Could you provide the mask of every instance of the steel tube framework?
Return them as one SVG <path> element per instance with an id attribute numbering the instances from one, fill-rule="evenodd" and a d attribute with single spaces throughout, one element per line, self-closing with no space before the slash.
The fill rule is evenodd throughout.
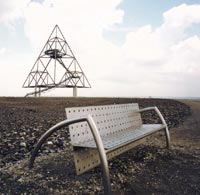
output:
<path id="1" fill-rule="evenodd" d="M 58 25 L 56 25 L 50 35 L 47 41 L 39 55 L 39 56 L 34 64 L 23 85 L 23 88 L 36 88 L 36 89 L 40 88 L 40 91 L 37 90 L 33 92 L 26 94 L 26 98 L 28 96 L 40 94 L 43 92 L 46 92 L 52 89 L 59 88 L 76 88 L 76 92 L 78 88 L 92 88 L 87 78 L 73 52 L 62 33 Z"/>
<path id="2" fill-rule="evenodd" d="M 163 125 L 165 125 L 165 130 L 166 144 L 168 149 L 170 149 L 170 136 L 167 124 L 164 118 L 161 113 L 157 107 L 146 107 L 148 108 L 140 109 L 139 112 L 149 111 L 150 110 L 154 110 L 156 112 L 160 119 Z"/>

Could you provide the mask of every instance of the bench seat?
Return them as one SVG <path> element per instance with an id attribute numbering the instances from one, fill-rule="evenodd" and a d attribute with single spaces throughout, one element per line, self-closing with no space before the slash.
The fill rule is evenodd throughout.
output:
<path id="1" fill-rule="evenodd" d="M 114 148 L 114 147 L 118 147 L 121 145 L 125 145 L 131 142 L 133 142 L 137 140 L 147 136 L 151 134 L 164 128 L 165 128 L 165 125 L 161 124 L 144 124 L 139 127 L 135 129 L 129 128 L 125 130 L 107 135 L 101 136 L 102 141 L 104 146 L 104 149 L 108 150 Z M 78 147 L 91 148 L 97 148 L 96 144 L 94 139 L 93 139 L 82 142 L 79 142 L 79 144 L 74 144 L 72 145 Z"/>

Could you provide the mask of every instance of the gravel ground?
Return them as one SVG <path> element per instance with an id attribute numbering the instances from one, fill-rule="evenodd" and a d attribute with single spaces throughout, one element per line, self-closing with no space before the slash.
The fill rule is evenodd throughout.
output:
<path id="1" fill-rule="evenodd" d="M 199 153 L 200 153 L 198 141 L 199 135 L 200 102 L 188 101 L 181 102 L 173 100 L 157 99 L 139 99 L 117 98 L 16 98 L 1 97 L 0 100 L 0 156 L 0 194 L 86 194 L 102 194 L 102 175 L 101 168 L 98 167 L 80 176 L 76 176 L 71 151 L 72 149 L 69 144 L 68 135 L 65 129 L 51 137 L 46 144 L 42 147 L 41 152 L 35 163 L 35 167 L 30 171 L 27 167 L 27 161 L 36 142 L 43 133 L 51 126 L 65 118 L 64 108 L 78 106 L 99 105 L 137 102 L 141 108 L 149 106 L 157 106 L 163 114 L 170 128 L 170 132 L 172 136 L 172 149 L 168 150 L 164 148 L 165 145 L 163 133 L 157 133 L 149 138 L 147 142 L 114 159 L 109 162 L 113 194 L 196 194 L 200 194 L 200 188 L 198 184 L 200 180 L 200 160 Z M 142 116 L 144 123 L 160 122 L 153 112 L 147 112 Z"/>

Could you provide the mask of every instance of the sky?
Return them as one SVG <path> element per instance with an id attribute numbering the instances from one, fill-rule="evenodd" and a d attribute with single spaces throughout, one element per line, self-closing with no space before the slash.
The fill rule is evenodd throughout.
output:
<path id="1" fill-rule="evenodd" d="M 27 93 L 32 91 L 32 89 L 22 88 L 24 82 L 55 25 L 58 24 L 68 43 L 73 51 L 89 81 L 92 87 L 88 89 L 78 89 L 78 96 L 123 97 L 200 97 L 200 0 L 169 0 L 165 1 L 155 0 L 73 0 L 0 0 L 0 96 L 23 96 Z M 72 90 L 68 88 L 63 89 L 56 89 L 44 94 L 46 96 L 72 96 Z"/>

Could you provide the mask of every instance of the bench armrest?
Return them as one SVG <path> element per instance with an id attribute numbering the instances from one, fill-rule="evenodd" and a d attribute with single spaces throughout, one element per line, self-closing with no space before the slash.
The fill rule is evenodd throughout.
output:
<path id="1" fill-rule="evenodd" d="M 160 119 L 162 123 L 165 127 L 165 131 L 166 139 L 167 147 L 170 148 L 170 136 L 167 124 L 164 118 L 161 113 L 157 107 L 148 107 L 146 108 L 140 109 L 139 112 L 149 111 L 150 110 L 154 110 L 156 112 Z"/>
<path id="2" fill-rule="evenodd" d="M 70 119 L 65 120 L 58 123 L 52 127 L 47 131 L 43 134 L 37 143 L 31 155 L 29 162 L 29 168 L 32 168 L 37 154 L 42 145 L 47 139 L 49 137 L 58 130 L 64 127 L 68 126 L 72 124 L 86 121 L 87 122 L 89 126 L 93 136 L 99 152 L 99 154 L 103 169 L 104 184 L 104 188 L 105 194 L 111 194 L 111 189 L 109 173 L 107 157 L 105 151 L 101 137 L 97 127 L 91 115 L 89 113 L 89 115 L 78 118 Z"/>
<path id="3" fill-rule="evenodd" d="M 157 107 L 148 107 L 146 108 L 140 109 L 139 112 L 149 111 L 150 110 L 154 110 L 157 114 L 161 120 L 163 125 L 165 125 L 167 127 L 166 121 L 165 120 L 161 113 Z"/>
<path id="4" fill-rule="evenodd" d="M 29 161 L 29 168 L 32 168 L 35 160 L 35 158 L 38 152 L 42 145 L 47 139 L 49 137 L 58 130 L 64 127 L 74 123 L 82 122 L 87 120 L 86 116 L 81 118 L 66 120 L 64 120 L 58 123 L 52 127 L 41 136 L 34 149 L 31 155 L 31 157 Z"/>

